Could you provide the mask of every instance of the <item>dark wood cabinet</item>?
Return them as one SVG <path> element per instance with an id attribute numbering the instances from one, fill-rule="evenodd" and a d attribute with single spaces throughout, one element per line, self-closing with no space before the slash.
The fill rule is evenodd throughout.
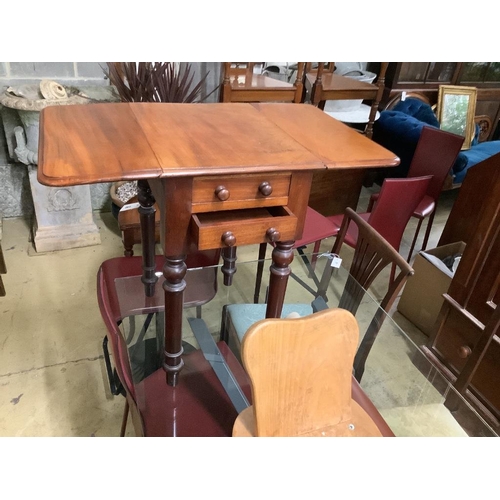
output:
<path id="1" fill-rule="evenodd" d="M 443 245 L 457 241 L 465 241 L 466 248 L 451 283 L 439 316 L 424 351 L 485 419 L 498 429 L 500 425 L 500 333 L 499 321 L 500 286 L 500 153 L 471 168 L 464 181 L 438 244 Z"/>
<path id="2" fill-rule="evenodd" d="M 440 85 L 455 85 L 472 86 L 478 88 L 476 110 L 476 115 L 488 115 L 493 125 L 488 140 L 497 139 L 500 132 L 500 62 L 394 62 L 389 64 L 386 75 L 384 96 L 381 102 L 381 109 L 385 109 L 389 106 L 393 99 L 398 97 L 402 92 L 417 92 L 426 96 L 431 104 L 436 104 L 438 95 L 438 89 Z"/>

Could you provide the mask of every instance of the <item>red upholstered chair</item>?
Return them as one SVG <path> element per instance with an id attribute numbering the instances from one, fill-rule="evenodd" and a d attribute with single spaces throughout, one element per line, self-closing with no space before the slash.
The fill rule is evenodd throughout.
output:
<path id="1" fill-rule="evenodd" d="M 183 358 L 185 365 L 179 384 L 175 389 L 167 385 L 161 357 L 162 351 L 161 338 L 144 339 L 142 344 L 153 343 L 135 350 L 139 355 L 134 355 L 134 347 L 139 346 L 139 341 L 124 338 L 120 325 L 127 317 L 136 328 L 136 332 L 146 330 L 154 314 L 164 314 L 164 295 L 160 280 L 157 284 L 154 296 L 146 298 L 141 280 L 133 278 L 142 275 L 142 257 L 119 257 L 102 262 L 97 275 L 97 296 L 102 317 L 108 331 L 104 344 L 106 364 L 112 392 L 126 396 L 121 435 L 125 434 L 127 419 L 130 411 L 136 434 L 143 436 L 169 436 L 173 435 L 196 436 L 230 436 L 237 412 L 202 352 L 185 343 Z M 217 291 L 217 267 L 204 267 L 187 272 L 185 280 L 187 284 L 184 295 L 184 307 L 199 307 L 212 299 Z M 243 390 L 251 398 L 248 378 L 243 369 L 225 343 L 219 342 L 218 347 Z M 189 269 L 204 266 L 212 266 L 218 263 L 220 251 L 214 250 L 188 255 L 186 263 Z M 108 336 L 110 341 L 116 374 L 112 373 L 107 347 Z M 164 260 L 163 256 L 156 256 L 156 270 L 161 271 Z M 139 374 L 133 356 L 148 365 L 139 367 Z M 141 314 L 147 315 L 147 320 L 140 324 Z M 164 322 L 158 321 L 159 329 Z"/>
<path id="2" fill-rule="evenodd" d="M 421 177 L 396 179 L 385 179 L 377 200 L 372 211 L 358 214 L 365 220 L 386 240 L 398 251 L 400 246 L 403 234 L 410 218 L 425 195 L 432 176 L 425 176 Z M 301 247 L 314 243 L 314 252 L 318 252 L 322 239 L 337 235 L 340 229 L 344 215 L 335 215 L 326 217 L 309 207 L 308 207 L 305 221 L 305 225 L 302 238 L 295 242 L 294 248 L 300 251 Z M 262 271 L 265 255 L 266 243 L 260 246 L 254 302 L 258 302 Z M 354 248 L 356 245 L 358 233 L 357 226 L 351 222 L 345 236 L 345 243 Z M 313 272 L 314 262 L 311 262 L 312 277 L 318 286 L 319 282 Z M 395 269 L 393 265 L 390 281 L 393 281 Z"/>
<path id="3" fill-rule="evenodd" d="M 429 217 L 426 231 L 421 249 L 426 249 L 437 207 L 438 200 L 445 181 L 461 149 L 464 138 L 436 128 L 425 126 L 422 130 L 407 176 L 409 178 L 432 175 L 426 194 L 414 211 L 412 215 L 418 219 L 418 223 L 408 256 L 407 261 L 410 262 L 423 219 Z M 373 194 L 370 200 L 369 211 L 380 194 Z"/>

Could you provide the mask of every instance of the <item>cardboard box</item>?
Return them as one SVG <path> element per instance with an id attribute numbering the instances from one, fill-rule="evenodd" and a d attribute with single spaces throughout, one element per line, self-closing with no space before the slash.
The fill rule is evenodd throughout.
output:
<path id="1" fill-rule="evenodd" d="M 412 266 L 415 273 L 408 279 L 397 307 L 398 311 L 414 324 L 426 335 L 430 335 L 443 303 L 443 294 L 447 292 L 454 274 L 441 260 L 447 257 L 457 254 L 462 254 L 466 246 L 463 241 L 437 247 L 431 250 L 419 252 Z"/>

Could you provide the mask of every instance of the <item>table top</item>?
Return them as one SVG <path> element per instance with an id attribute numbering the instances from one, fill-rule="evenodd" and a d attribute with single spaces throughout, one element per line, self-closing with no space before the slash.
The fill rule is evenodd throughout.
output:
<path id="1" fill-rule="evenodd" d="M 38 179 L 43 185 L 62 186 L 147 178 L 249 173 L 334 168 L 366 168 L 398 165 L 400 160 L 394 154 L 310 105 L 302 104 L 268 104 L 226 103 L 201 104 L 151 103 L 102 103 L 67 107 L 48 107 L 42 111 L 40 121 Z"/>
<path id="2" fill-rule="evenodd" d="M 460 423 L 445 405 L 445 395 L 455 391 L 449 383 L 390 316 L 385 315 L 383 324 L 367 360 L 365 372 L 361 381 L 361 387 L 374 404 L 396 436 L 496 436 L 495 432 L 470 406 L 461 396 L 457 395 L 462 419 Z M 116 286 L 124 320 L 121 326 L 124 338 L 128 338 L 135 351 L 134 358 L 137 362 L 137 338 L 148 313 L 162 312 L 162 275 L 157 285 L 157 298 L 145 298 L 140 276 L 116 279 Z M 223 307 L 228 304 L 251 304 L 253 299 L 255 272 L 258 261 L 238 262 L 232 286 L 227 287 L 222 284 L 220 269 L 218 287 L 211 300 L 202 306 L 202 318 L 208 332 L 217 340 L 220 328 Z M 295 280 L 290 277 L 285 298 L 288 312 L 296 307 L 299 312 L 303 304 L 309 305 L 315 297 Z M 355 315 L 360 328 L 360 342 L 370 322 L 379 308 L 379 302 L 368 292 Z M 335 272 L 327 292 L 329 308 L 337 306 L 349 274 L 346 268 L 342 267 Z M 191 332 L 191 322 L 196 320 L 196 308 L 184 309 L 183 340 L 195 349 L 200 347 L 196 338 Z M 137 399 L 146 411 L 153 411 L 146 392 L 151 385 L 143 382 L 136 365 L 134 373 L 139 375 L 135 386 Z M 315 287 L 301 259 L 295 258 L 291 265 L 293 273 L 309 285 Z M 147 335 L 150 338 L 162 338 L 162 321 L 152 321 Z M 189 291 L 190 274 L 216 270 L 216 267 L 188 270 L 186 277 L 188 284 L 186 291 L 188 301 L 193 299 L 190 294 L 197 294 L 196 290 Z M 331 265 L 326 254 L 320 254 L 316 266 L 316 274 L 320 277 L 325 265 Z M 163 370 L 159 368 L 149 377 L 157 377 L 166 388 Z M 260 297 L 263 303 L 268 276 L 264 273 Z M 185 409 L 178 407 L 177 412 L 177 423 L 180 431 L 181 415 Z M 262 303 L 259 311 L 251 313 L 264 316 L 266 306 Z M 242 393 L 248 396 L 249 387 L 243 387 Z M 130 301 L 132 295 L 138 297 L 133 306 Z M 237 352 L 239 348 L 229 342 L 230 347 Z M 269 269 L 270 259 L 265 264 L 264 268 Z M 235 372 L 236 379 L 242 375 Z M 202 363 L 197 357 L 195 363 Z M 216 393 L 218 400 L 223 397 Z"/>
<path id="3" fill-rule="evenodd" d="M 323 91 L 333 91 L 341 93 L 344 92 L 357 92 L 366 94 L 368 99 L 372 94 L 376 94 L 378 88 L 376 84 L 361 81 L 354 78 L 351 78 L 334 73 L 324 72 L 322 75 L 322 87 Z M 308 84 L 313 85 L 317 77 L 317 72 L 311 72 L 306 74 L 306 77 Z"/>

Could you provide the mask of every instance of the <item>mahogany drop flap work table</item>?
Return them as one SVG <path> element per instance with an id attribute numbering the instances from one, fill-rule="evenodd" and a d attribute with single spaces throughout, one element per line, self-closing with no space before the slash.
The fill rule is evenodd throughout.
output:
<path id="1" fill-rule="evenodd" d="M 125 180 L 138 180 L 143 253 L 143 278 L 146 296 L 153 296 L 156 281 L 154 252 L 154 202 L 159 206 L 161 222 L 161 244 L 165 257 L 163 286 L 165 293 L 165 368 L 168 385 L 176 386 L 182 366 L 182 313 L 186 255 L 197 250 L 222 248 L 224 281 L 228 286 L 235 271 L 236 246 L 274 242 L 266 317 L 280 317 L 293 252 L 292 245 L 302 234 L 313 172 L 322 169 L 345 169 L 396 166 L 400 161 L 395 155 L 311 105 L 301 104 L 274 104 L 220 103 L 214 104 L 103 103 L 82 106 L 48 107 L 41 112 L 38 179 L 44 185 L 58 187 Z"/>

